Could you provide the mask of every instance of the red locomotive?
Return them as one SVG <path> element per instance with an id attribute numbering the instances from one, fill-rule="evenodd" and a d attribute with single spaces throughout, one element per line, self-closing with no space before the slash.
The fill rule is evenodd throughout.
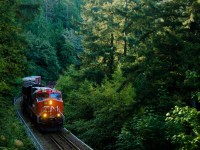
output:
<path id="1" fill-rule="evenodd" d="M 27 77 L 23 78 L 22 92 L 23 98 L 22 104 L 23 108 L 23 109 L 36 123 L 39 129 L 48 131 L 52 131 L 61 129 L 63 126 L 64 115 L 63 114 L 63 104 L 62 95 L 60 91 L 47 87 L 42 86 L 41 83 L 41 77 L 39 76 L 29 76 L 31 77 Z"/>

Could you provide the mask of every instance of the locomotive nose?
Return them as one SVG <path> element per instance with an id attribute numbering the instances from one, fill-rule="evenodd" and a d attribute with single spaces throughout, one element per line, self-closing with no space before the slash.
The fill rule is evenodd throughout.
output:
<path id="1" fill-rule="evenodd" d="M 41 116 L 43 118 L 53 118 L 57 117 L 58 118 L 62 118 L 63 114 L 62 116 L 62 108 L 63 110 L 62 105 L 62 101 L 60 101 L 52 99 L 46 99 L 43 103 L 43 108 Z"/>
<path id="2" fill-rule="evenodd" d="M 51 99 L 43 102 L 44 106 L 53 105 L 53 100 Z"/>

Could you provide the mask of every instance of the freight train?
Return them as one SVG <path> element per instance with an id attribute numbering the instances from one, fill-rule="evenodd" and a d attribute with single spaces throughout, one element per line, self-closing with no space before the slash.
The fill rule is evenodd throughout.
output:
<path id="1" fill-rule="evenodd" d="M 53 89 L 49 87 L 42 86 L 41 81 L 41 76 L 31 76 L 27 77 L 24 77 L 22 82 L 22 110 L 34 121 L 39 129 L 45 131 L 55 131 L 59 130 L 63 128 L 64 117 L 63 112 L 63 105 L 62 94 L 60 91 Z"/>

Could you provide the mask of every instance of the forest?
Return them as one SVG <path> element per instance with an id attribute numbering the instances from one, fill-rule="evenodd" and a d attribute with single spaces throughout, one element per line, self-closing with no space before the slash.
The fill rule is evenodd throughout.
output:
<path id="1" fill-rule="evenodd" d="M 200 0 L 72 0 L 0 0 L 0 119 L 0 149 L 35 149 L 14 111 L 13 98 L 21 94 L 21 85 L 23 76 L 40 75 L 45 84 L 52 80 L 57 82 L 56 88 L 62 91 L 64 102 L 65 127 L 95 150 L 200 150 L 200 20 Z"/>

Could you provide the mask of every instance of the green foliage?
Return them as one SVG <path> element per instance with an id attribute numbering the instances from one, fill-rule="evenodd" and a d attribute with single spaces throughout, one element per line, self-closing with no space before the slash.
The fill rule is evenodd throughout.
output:
<path id="1" fill-rule="evenodd" d="M 1 1 L 0 4 L 0 13 L 2 14 L 0 20 L 0 50 L 0 90 L 0 97 L 3 96 L 9 96 L 13 93 L 11 91 L 13 87 L 14 89 L 15 78 L 16 78 L 20 77 L 25 69 L 26 65 L 26 59 L 24 55 L 24 51 L 26 44 L 25 40 L 21 33 L 20 25 L 17 20 L 15 12 L 17 9 L 18 4 L 17 1 L 13 3 L 9 1 Z"/>
<path id="2" fill-rule="evenodd" d="M 77 35 L 74 34 L 76 33 L 72 30 L 68 31 L 68 30 L 64 31 L 63 32 L 63 33 L 59 39 L 57 40 L 56 47 L 57 51 L 57 55 L 59 62 L 60 65 L 62 69 L 61 71 L 63 71 L 67 68 L 72 64 L 76 65 L 76 66 L 80 65 L 81 61 L 79 57 L 77 57 L 83 53 L 83 47 L 81 41 L 81 37 Z"/>
<path id="3" fill-rule="evenodd" d="M 77 1 L 63 0 L 37 0 L 40 2 L 34 1 L 37 5 L 39 3 L 41 7 L 40 7 L 42 14 L 41 16 L 44 17 L 46 22 L 48 22 L 57 29 L 61 27 L 61 28 L 68 29 L 78 29 L 78 27 L 73 23 L 77 23 L 75 22 L 80 21 L 80 8 L 81 0 Z M 54 31 L 49 31 L 52 32 Z"/>
<path id="4" fill-rule="evenodd" d="M 30 33 L 29 36 L 29 48 L 26 54 L 28 60 L 31 64 L 32 66 L 31 70 L 32 74 L 39 75 L 46 81 L 51 80 L 49 81 L 53 81 L 57 79 L 58 77 L 60 67 L 58 63 L 57 56 L 54 47 L 52 47 L 48 41 L 41 38 L 36 37 Z"/>
<path id="5" fill-rule="evenodd" d="M 123 149 L 130 150 L 128 149 L 144 150 L 148 150 L 161 149 L 165 150 L 169 149 L 173 149 L 173 147 L 170 143 L 165 137 L 165 120 L 164 122 L 165 117 L 161 115 L 157 114 L 154 107 L 150 106 L 150 107 L 145 108 L 144 113 L 140 113 L 137 115 L 132 117 L 129 121 L 124 124 L 121 133 L 118 137 L 117 148 L 118 149 Z"/>
<path id="6" fill-rule="evenodd" d="M 170 112 L 166 114 L 166 119 L 167 129 L 167 136 L 170 140 L 170 141 L 176 145 L 177 149 L 181 149 L 180 150 L 184 149 L 188 149 L 195 150 L 199 149 L 200 143 L 200 122 L 199 120 L 200 112 L 195 109 L 196 108 L 191 108 L 187 106 L 185 107 L 181 107 L 175 106 L 175 108 Z"/>
<path id="7" fill-rule="evenodd" d="M 21 124 L 16 116 L 13 108 L 9 107 L 10 108 L 1 108 L 0 115 L 1 118 L 0 123 L 0 149 L 17 149 L 24 150 L 28 149 L 33 150 L 35 149 L 29 139 L 27 138 L 24 130 L 22 124 Z"/>
<path id="8" fill-rule="evenodd" d="M 45 4 L 50 4 L 50 2 L 56 3 L 59 1 L 27 0 L 13 0 L 15 1 L 5 0 L 0 2 L 0 12 L 1 16 L 0 21 L 0 97 L 1 101 L 0 106 L 0 149 L 34 149 L 30 142 L 25 138 L 25 134 L 20 123 L 16 119 L 15 113 L 11 106 L 13 107 L 12 98 L 17 95 L 19 95 L 21 84 L 21 78 L 26 75 L 41 75 L 44 80 L 56 80 L 59 75 L 60 68 L 57 55 L 56 41 L 64 32 L 64 28 L 69 28 L 74 27 L 72 21 L 76 21 L 76 19 L 80 19 L 78 15 L 80 6 L 78 6 L 78 1 L 74 2 L 68 1 L 60 1 L 59 5 L 48 5 L 47 9 L 44 8 Z M 74 41 L 69 41 L 69 45 L 77 44 L 73 47 L 77 50 L 81 43 L 80 44 L 76 37 Z M 55 13 L 55 19 L 54 16 L 47 16 L 47 11 Z M 64 9 L 69 6 L 70 3 L 70 10 Z M 73 52 L 73 56 L 77 55 Z M 18 146 L 23 143 L 23 146 Z"/>
<path id="9" fill-rule="evenodd" d="M 27 45 L 25 38 L 22 33 L 23 33 L 21 27 L 23 22 L 18 18 L 20 17 L 18 13 L 19 11 L 20 5 L 19 1 L 12 1 L 6 0 L 4 1 L 0 1 L 0 12 L 1 16 L 0 21 L 0 76 L 0 97 L 1 101 L 0 106 L 0 149 L 16 149 L 18 148 L 23 150 L 28 149 L 34 149 L 33 146 L 27 138 L 25 138 L 25 133 L 21 125 L 15 115 L 13 108 L 12 101 L 13 97 L 20 93 L 18 88 L 20 84 L 21 87 L 21 78 L 26 70 L 27 64 L 26 58 L 24 52 L 25 54 L 25 49 Z M 19 146 L 22 144 L 23 142 L 23 146 Z"/>
<path id="10" fill-rule="evenodd" d="M 105 112 L 108 112 L 107 105 L 112 111 L 113 105 L 118 105 L 115 100 L 110 103 L 105 103 L 101 98 L 106 100 L 115 99 L 115 94 L 109 95 L 111 87 L 110 83 L 113 81 L 111 75 L 119 63 L 122 67 L 123 73 L 126 79 L 119 82 L 119 87 L 123 87 L 123 85 L 133 84 L 137 95 L 135 99 L 137 103 L 129 107 L 133 110 L 130 114 L 134 116 L 132 120 L 128 114 L 122 122 L 123 129 L 119 137 L 119 132 L 114 136 L 118 135 L 117 148 L 121 149 L 125 148 L 130 149 L 163 149 L 168 148 L 175 149 L 176 144 L 168 138 L 165 131 L 168 127 L 164 120 L 166 111 L 167 113 L 174 105 L 195 105 L 199 98 L 199 46 L 200 34 L 199 25 L 200 21 L 199 14 L 199 2 L 195 0 L 190 1 L 186 0 L 181 1 L 177 0 L 171 1 L 144 0 L 136 1 L 103 0 L 97 1 L 91 1 L 85 0 L 82 29 L 82 33 L 85 34 L 84 40 L 84 44 L 86 51 L 83 61 L 83 65 L 85 72 L 85 76 L 89 79 L 101 85 L 101 89 L 99 93 L 95 92 L 88 92 L 90 96 L 98 97 L 98 101 L 90 105 L 99 104 L 94 107 L 90 106 L 94 112 L 92 116 L 99 119 L 90 119 L 90 122 L 83 120 L 78 120 L 73 126 L 80 132 L 87 130 L 87 134 L 81 134 L 94 139 L 96 131 L 107 139 L 103 133 L 108 133 L 100 127 L 103 123 L 112 128 L 112 124 L 104 120 L 111 120 L 115 113 L 111 111 L 110 116 L 104 116 Z M 98 137 L 99 145 L 91 144 L 100 149 L 104 146 L 105 149 L 113 148 L 113 142 L 117 138 L 112 138 L 106 141 L 102 140 Z M 148 108 L 151 106 L 156 106 L 151 114 L 144 113 L 141 114 L 140 110 Z M 94 123 L 98 128 L 92 130 L 88 130 L 93 128 Z M 110 79 L 102 79 L 107 75 Z M 79 124 L 83 124 L 82 128 L 78 128 Z M 108 92 L 102 89 L 104 85 Z M 131 125 L 131 121 L 126 120 L 131 119 L 134 125 Z M 94 108 L 100 111 L 96 112 Z"/>
<path id="11" fill-rule="evenodd" d="M 36 75 L 41 75 L 45 81 L 54 80 L 58 78 L 60 72 L 62 73 L 68 68 L 70 64 L 80 64 L 80 61 L 77 56 L 79 52 L 83 50 L 80 37 L 75 35 L 73 31 L 76 27 L 72 26 L 72 20 L 76 21 L 80 19 L 78 15 L 78 7 L 75 2 L 60 0 L 61 1 L 51 0 L 52 1 L 46 0 L 48 1 L 37 1 L 29 3 L 25 1 L 24 4 L 33 6 L 37 5 L 39 12 L 35 17 L 33 21 L 24 24 L 26 38 L 28 39 L 28 48 L 26 52 L 26 56 L 29 62 L 28 70 L 26 74 L 29 75 L 35 74 Z M 69 28 L 72 31 L 68 31 Z"/>
<path id="12" fill-rule="evenodd" d="M 76 91 L 78 89 L 81 82 L 82 80 L 83 82 L 83 74 L 84 74 L 82 70 L 79 71 L 75 69 L 76 68 L 72 65 L 71 65 L 68 70 L 69 71 L 65 73 L 65 75 L 60 76 L 59 80 L 57 81 L 58 83 L 56 87 L 58 89 L 62 91 L 64 98 L 68 99 L 68 94 L 69 92 L 67 91 Z"/>
<path id="13" fill-rule="evenodd" d="M 119 133 L 124 120 L 130 115 L 130 111 L 131 107 L 135 102 L 134 100 L 135 94 L 134 90 L 131 84 L 128 84 L 119 90 L 121 84 L 119 84 L 125 80 L 120 70 L 116 71 L 114 75 L 112 80 L 105 79 L 101 85 L 97 85 L 87 80 L 83 81 L 76 80 L 83 76 L 83 72 L 77 75 L 77 71 L 71 76 L 72 71 L 63 76 L 58 80 L 58 87 L 63 93 L 65 105 L 66 126 L 75 133 L 80 134 L 80 137 L 92 146 L 100 149 L 113 149 L 115 146 L 115 142 L 116 138 Z"/>

